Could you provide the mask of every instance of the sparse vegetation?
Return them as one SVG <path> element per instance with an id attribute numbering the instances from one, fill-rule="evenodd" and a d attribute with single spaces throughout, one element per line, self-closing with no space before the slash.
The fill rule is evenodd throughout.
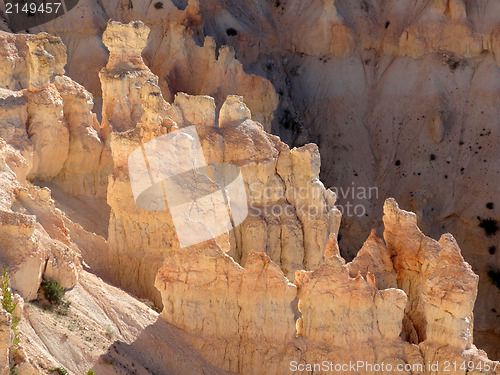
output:
<path id="1" fill-rule="evenodd" d="M 59 375 L 69 375 L 68 371 L 65 368 L 59 367 L 55 368 L 54 368 L 47 370 L 50 372 L 55 372 Z"/>
<path id="2" fill-rule="evenodd" d="M 50 302 L 55 305 L 60 305 L 63 301 L 63 297 L 65 293 L 64 288 L 56 281 L 52 279 L 47 279 L 42 282 L 41 287 L 44 293 L 46 299 Z"/>
<path id="3" fill-rule="evenodd" d="M 115 334 L 113 328 L 109 325 L 108 324 L 105 328 L 105 334 L 109 339 L 113 339 L 113 338 Z"/>
<path id="4" fill-rule="evenodd" d="M 451 72 L 455 71 L 459 67 L 463 68 L 463 67 L 467 66 L 467 61 L 464 59 L 460 59 L 456 57 L 446 53 L 442 53 L 442 61 L 443 65 L 448 65 L 449 68 Z"/>
<path id="5" fill-rule="evenodd" d="M 58 304 L 55 308 L 55 312 L 60 315 L 65 316 L 67 316 L 69 312 L 69 309 L 71 305 L 71 302 L 69 301 L 62 300 L 59 305 Z"/>
<path id="6" fill-rule="evenodd" d="M 91 369 L 89 369 L 86 375 L 96 375 L 94 371 Z"/>
<path id="7" fill-rule="evenodd" d="M 11 322 L 11 328 L 14 334 L 13 346 L 16 346 L 19 342 L 19 335 L 17 329 L 18 324 L 20 320 L 15 316 L 14 312 L 18 304 L 13 303 L 12 297 L 12 293 L 10 289 L 10 282 L 6 267 L 3 267 L 3 272 L 1 284 L 2 294 L 2 306 L 6 311 L 10 313 L 12 317 Z"/>
<path id="8" fill-rule="evenodd" d="M 485 233 L 488 236 L 494 236 L 499 229 L 497 220 L 491 218 L 485 219 L 477 218 L 480 220 L 479 227 L 484 229 Z"/>

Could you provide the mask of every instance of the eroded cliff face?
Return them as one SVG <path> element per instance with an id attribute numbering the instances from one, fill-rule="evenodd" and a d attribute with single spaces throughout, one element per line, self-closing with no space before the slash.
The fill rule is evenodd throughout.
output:
<path id="1" fill-rule="evenodd" d="M 291 280 L 297 269 L 316 269 L 321 263 L 322 252 L 330 233 L 337 233 L 340 222 L 340 213 L 334 207 L 335 195 L 324 188 L 318 178 L 320 162 L 317 147 L 313 144 L 292 150 L 276 137 L 266 133 L 261 124 L 252 120 L 252 114 L 240 97 L 228 96 L 217 117 L 215 99 L 207 97 L 197 97 L 179 94 L 171 105 L 163 100 L 162 92 L 157 84 L 158 80 L 144 64 L 140 56 L 132 50 L 112 56 L 102 73 L 104 99 L 103 124 L 112 126 L 111 147 L 114 167 L 108 189 L 108 203 L 111 207 L 109 241 L 116 263 L 116 282 L 137 294 L 151 299 L 160 305 L 161 301 L 154 287 L 154 279 L 163 259 L 179 246 L 170 212 L 146 211 L 137 207 L 132 193 L 128 167 L 131 152 L 158 136 L 188 126 L 195 125 L 207 163 L 230 163 L 240 167 L 245 184 L 250 211 L 248 219 L 240 226 L 218 239 L 218 243 L 236 261 L 244 265 L 251 250 L 258 244 L 284 271 Z M 116 41 L 132 40 L 140 34 L 143 46 L 147 37 L 146 26 L 141 23 L 123 25 L 111 22 L 105 34 L 105 41 L 113 52 Z M 120 108 L 124 102 L 136 111 L 116 110 L 112 112 L 105 108 Z M 134 90 L 116 91 L 117 84 Z M 140 121 L 133 119 L 135 113 L 142 113 Z M 313 216 L 308 214 L 310 206 L 317 211 Z M 114 74 L 121 68 L 122 75 Z"/>
<path id="2" fill-rule="evenodd" d="M 14 288 L 28 301 L 36 298 L 42 276 L 53 278 L 67 288 L 74 286 L 77 281 L 79 262 L 74 251 L 71 247 L 69 233 L 60 214 L 56 209 L 49 190 L 34 186 L 26 180 L 55 178 L 64 168 L 70 146 L 68 125 L 63 115 L 63 99 L 54 82 L 60 77 L 62 65 L 52 64 L 59 59 L 65 61 L 64 47 L 58 38 L 43 34 L 36 36 L 13 39 L 7 34 L 1 34 L 1 44 L 3 49 L 25 53 L 25 72 L 30 78 L 22 81 L 28 84 L 28 88 L 18 91 L 12 91 L 7 88 L 1 88 L 1 122 L 2 136 L 1 147 L 2 169 L 2 220 L 1 231 L 2 263 L 8 266 Z M 5 86 L 16 88 L 12 78 L 3 82 Z M 58 142 L 60 148 L 54 146 L 53 142 Z M 24 47 L 18 47 L 24 43 Z"/>
<path id="3" fill-rule="evenodd" d="M 358 2 L 317 0 L 306 3 L 296 0 L 235 2 L 222 0 L 204 1 L 111 1 L 81 0 L 75 10 L 56 20 L 31 31 L 47 30 L 61 37 L 69 46 L 68 73 L 94 94 L 96 103 L 101 103 L 100 81 L 97 73 L 107 62 L 107 52 L 100 42 L 108 18 L 126 21 L 140 19 L 151 27 L 151 36 L 143 55 L 150 68 L 159 78 L 158 83 L 166 100 L 172 102 L 178 92 L 215 97 L 217 115 L 228 94 L 243 95 L 254 118 L 292 147 L 317 142 L 322 158 L 321 176 L 326 185 L 340 190 L 338 205 L 345 211 L 358 205 L 363 206 L 363 214 L 344 215 L 340 247 L 347 258 L 353 257 L 373 227 L 381 230 L 382 197 L 392 196 L 417 214 L 426 233 L 437 240 L 444 231 L 454 232 L 465 257 L 480 276 L 476 328 L 498 334 L 500 290 L 498 286 L 500 244 L 497 237 L 498 215 L 498 126 L 499 47 L 498 4 L 493 1 L 433 1 L 399 0 L 380 2 L 368 0 Z M 15 73 L 10 84 L 20 84 L 22 67 L 18 57 L 10 57 L 8 63 Z M 376 196 L 357 195 L 358 189 L 378 188 Z M 258 76 L 268 78 L 274 87 Z"/>
<path id="4" fill-rule="evenodd" d="M 265 131 L 241 96 L 229 95 L 219 105 L 216 98 L 178 93 L 170 104 L 164 97 L 160 81 L 143 62 L 140 51 L 146 44 L 149 28 L 137 20 L 126 25 L 109 21 L 104 40 L 112 55 L 101 72 L 104 119 L 100 127 L 91 111 L 92 95 L 65 75 L 57 61 L 64 61 L 60 41 L 46 34 L 16 37 L 3 34 L 2 47 L 12 56 L 11 75 L 4 76 L 2 112 L 2 211 L 2 254 L 11 274 L 13 286 L 26 299 L 35 298 L 42 274 L 57 279 L 68 288 L 75 286 L 79 272 L 78 254 L 89 269 L 109 279 L 126 290 L 163 306 L 161 319 L 186 331 L 181 333 L 153 322 L 154 314 L 142 319 L 138 326 L 128 321 L 128 314 L 140 314 L 141 305 L 131 301 L 133 312 L 117 304 L 128 297 L 113 300 L 116 310 L 109 311 L 102 302 L 111 291 L 100 282 L 87 278 L 76 289 L 80 295 L 79 306 L 85 306 L 87 299 L 98 301 L 93 308 L 116 319 L 112 321 L 125 332 L 133 326 L 136 333 L 149 325 L 167 335 L 145 333 L 147 338 L 121 333 L 128 344 L 119 346 L 123 354 L 112 353 L 124 369 L 128 353 L 145 368 L 184 374 L 190 363 L 172 366 L 171 358 L 180 354 L 173 337 L 179 337 L 196 373 L 206 373 L 279 374 L 290 371 L 291 363 L 352 362 L 423 365 L 406 373 L 447 373 L 442 366 L 437 372 L 425 366 L 430 362 L 474 362 L 475 373 L 498 374 L 500 370 L 485 370 L 486 354 L 473 345 L 473 310 L 479 279 L 463 259 L 455 239 L 447 233 L 438 242 L 424 235 L 417 226 L 417 215 L 400 209 L 392 198 L 384 204 L 384 240 L 372 232 L 353 261 L 347 264 L 341 255 L 337 239 L 340 222 L 340 211 L 335 207 L 336 195 L 319 181 L 320 163 L 318 148 L 312 143 L 293 149 Z M 169 210 L 150 211 L 138 208 L 133 196 L 128 163 L 130 154 L 152 140 L 190 126 L 196 128 L 207 163 L 229 163 L 241 168 L 250 214 L 241 225 L 211 241 L 181 249 Z M 46 343 L 47 350 L 26 344 L 32 359 L 42 354 L 81 371 L 73 356 L 69 361 L 55 354 L 60 341 L 50 341 L 35 320 L 38 315 L 28 307 L 24 316 L 33 317 L 23 334 L 34 334 Z M 352 38 L 336 13 L 330 8 L 325 24 L 338 26 L 344 33 L 348 46 Z M 442 137 L 439 119 L 433 118 L 434 138 Z M 158 344 L 152 348 L 144 345 L 150 334 Z M 11 246 L 22 246 L 21 256 L 8 251 Z M 46 146 L 59 139 L 62 150 Z M 51 189 L 35 186 L 48 183 Z M 79 342 L 70 344 L 83 350 Z M 306 368 L 297 373 L 313 373 Z"/>
<path id="5" fill-rule="evenodd" d="M 385 363 L 394 367 L 409 363 L 422 366 L 421 373 L 433 372 L 424 364 L 452 360 L 480 363 L 487 361 L 486 354 L 473 346 L 473 309 L 477 292 L 478 278 L 461 256 L 459 247 L 451 235 L 444 235 L 438 243 L 418 230 L 415 214 L 400 210 L 393 198 L 386 201 L 384 211 L 384 241 L 373 232 L 355 259 L 346 265 L 337 244 L 338 215 L 333 192 L 325 190 L 317 178 L 320 166 L 318 154 L 314 144 L 291 150 L 277 139 L 264 133 L 261 125 L 251 120 L 251 113 L 240 97 L 227 97 L 216 122 L 213 98 L 179 95 L 172 105 L 162 101 L 158 86 L 152 84 L 154 103 L 160 103 L 161 111 L 146 111 L 135 129 L 113 132 L 111 144 L 114 166 L 108 190 L 108 201 L 111 205 L 110 246 L 115 249 L 123 275 L 118 279 L 134 280 L 133 285 L 124 286 L 152 298 L 149 281 L 155 276 L 155 286 L 161 293 L 163 319 L 189 333 L 189 341 L 210 362 L 223 369 L 244 374 L 279 374 L 290 370 L 290 363 L 319 363 L 333 359 L 337 363 L 355 362 L 361 358 L 368 363 Z M 156 136 L 181 129 L 194 124 L 200 138 L 204 154 L 210 162 L 228 162 L 240 166 L 244 178 L 250 210 L 248 219 L 234 230 L 211 241 L 185 248 L 180 248 L 169 212 L 148 212 L 135 207 L 127 167 L 127 158 L 131 152 Z M 123 26 L 112 21 L 107 28 L 121 33 L 117 40 L 144 27 L 142 23 Z M 297 216 L 271 215 L 263 208 L 267 205 L 276 208 L 288 204 Z M 140 88 L 133 67 L 122 76 L 129 81 L 123 86 Z M 115 65 L 128 66 L 132 56 L 122 54 L 123 61 L 112 61 L 100 75 L 105 75 Z M 141 64 L 141 72 L 151 77 L 148 82 L 155 83 L 157 78 Z M 151 96 L 136 95 L 142 108 Z M 320 208 L 317 215 L 311 215 L 310 207 Z M 165 115 L 171 121 L 165 126 Z M 309 194 L 299 194 L 302 188 Z M 414 367 L 409 373 L 419 373 Z"/>
<path id="6" fill-rule="evenodd" d="M 324 263 L 314 271 L 297 271 L 294 283 L 290 283 L 278 266 L 264 253 L 250 253 L 245 268 L 241 267 L 214 242 L 178 251 L 166 260 L 156 277 L 156 286 L 162 293 L 164 308 L 161 317 L 191 334 L 191 343 L 211 362 L 222 368 L 244 374 L 283 374 L 298 364 L 315 364 L 325 361 L 339 364 L 360 361 L 373 364 L 386 363 L 385 372 L 410 363 L 414 366 L 402 372 L 407 374 L 446 373 L 445 369 L 431 370 L 427 366 L 432 363 L 472 361 L 478 369 L 487 361 L 486 354 L 474 346 L 472 340 L 472 312 L 477 290 L 478 278 L 461 256 L 459 248 L 451 234 L 444 235 L 438 243 L 422 234 L 416 225 L 416 214 L 401 210 L 393 199 L 388 199 L 384 206 L 385 240 L 387 245 L 373 233 L 352 263 L 346 264 L 340 254 L 335 234 L 331 235 L 324 254 Z M 373 373 L 367 368 L 358 368 L 358 373 Z M 328 369 L 322 368 L 313 372 L 328 373 Z M 373 263 L 369 254 L 379 260 Z M 310 369 L 297 373 L 312 373 Z M 455 371 L 465 374 L 466 370 Z"/>

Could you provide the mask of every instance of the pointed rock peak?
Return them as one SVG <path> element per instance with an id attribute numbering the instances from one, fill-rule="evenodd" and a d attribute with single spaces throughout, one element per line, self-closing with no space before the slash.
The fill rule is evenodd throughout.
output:
<path id="1" fill-rule="evenodd" d="M 382 244 L 383 246 L 383 241 L 380 237 L 379 238 L 375 229 L 372 229 L 366 241 L 367 242 L 373 242 L 377 244 Z"/>
<path id="2" fill-rule="evenodd" d="M 442 235 L 438 243 L 442 247 L 438 257 L 439 262 L 449 262 L 452 266 L 462 270 L 469 275 L 471 275 L 474 279 L 477 277 L 472 270 L 472 268 L 469 263 L 466 262 L 461 253 L 461 251 L 457 242 L 453 235 L 447 233 Z M 461 276 L 462 280 L 465 282 L 466 276 Z"/>
<path id="3" fill-rule="evenodd" d="M 364 278 L 361 274 L 361 272 L 358 272 L 357 276 L 353 279 L 351 279 L 356 287 L 359 288 L 365 286 L 366 286 L 367 283 Z"/>
<path id="4" fill-rule="evenodd" d="M 328 240 L 325 250 L 324 255 L 326 265 L 327 264 L 331 264 L 331 265 L 340 263 L 345 266 L 345 261 L 340 254 L 340 250 L 338 244 L 336 236 L 336 234 L 332 233 L 331 233 Z"/>
<path id="5" fill-rule="evenodd" d="M 377 290 L 376 279 L 375 275 L 370 272 L 368 272 L 366 276 L 367 283 L 373 288 Z"/>
<path id="6" fill-rule="evenodd" d="M 407 211 L 400 209 L 398 204 L 394 198 L 389 198 L 385 200 L 383 212 L 384 210 L 383 223 L 384 221 L 385 230 L 391 230 L 392 227 L 397 226 L 398 228 L 415 229 L 419 234 L 423 235 L 417 225 L 417 218 L 415 213 Z"/>
<path id="7" fill-rule="evenodd" d="M 244 102 L 242 96 L 233 95 L 229 95 L 226 99 L 224 103 L 221 108 L 219 116 L 219 127 L 237 126 L 241 124 L 246 120 L 251 119 L 251 113 L 249 109 Z"/>
<path id="8" fill-rule="evenodd" d="M 283 272 L 279 266 L 273 261 L 269 257 L 265 252 L 256 252 L 252 250 L 249 254 L 245 265 L 244 270 L 245 274 L 249 275 L 253 275 L 255 277 L 259 277 L 263 276 L 267 281 L 268 283 L 272 280 L 277 283 L 286 285 L 290 284 L 289 280 L 285 276 Z"/>

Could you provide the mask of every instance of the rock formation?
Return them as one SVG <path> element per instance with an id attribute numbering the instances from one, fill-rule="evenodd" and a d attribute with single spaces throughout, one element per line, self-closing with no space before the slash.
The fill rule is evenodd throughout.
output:
<path id="1" fill-rule="evenodd" d="M 13 340 L 13 334 L 11 328 L 11 318 L 10 314 L 3 310 L 0 313 L 0 374 L 5 375 L 9 374 L 9 350 L 12 344 Z"/>
<path id="2" fill-rule="evenodd" d="M 104 4 L 95 0 L 80 0 L 78 7 L 64 16 L 31 31 L 48 31 L 61 37 L 70 48 L 67 72 L 94 94 L 98 119 L 100 114 L 101 92 L 98 72 L 107 62 L 107 51 L 100 41 L 108 18 L 127 22 L 140 19 L 153 30 L 143 55 L 147 64 L 159 78 L 158 84 L 166 100 L 172 103 L 178 91 L 193 95 L 209 95 L 215 98 L 216 117 L 228 94 L 242 95 L 254 118 L 292 147 L 314 142 L 318 145 L 322 158 L 321 176 L 324 184 L 338 188 L 338 208 L 358 207 L 360 215 L 345 212 L 341 233 L 340 247 L 349 260 L 354 256 L 373 227 L 381 230 L 382 197 L 394 196 L 403 206 L 415 211 L 426 233 L 436 240 L 445 230 L 454 233 L 466 259 L 480 276 L 476 331 L 488 337 L 498 332 L 500 313 L 498 284 L 500 244 L 494 232 L 484 230 L 483 226 L 498 227 L 498 173 L 495 161 L 498 156 L 497 109 L 500 57 L 500 29 L 497 18 L 498 6 L 494 1 L 477 0 L 381 2 L 369 0 L 355 2 L 315 0 L 306 4 L 298 0 L 255 1 L 236 4 L 218 0 L 146 2 L 142 0 Z M 7 88 L 27 87 L 23 57 L 27 49 L 18 42 L 13 50 L 19 50 L 2 61 L 15 72 L 0 79 L 9 81 Z M 355 193 L 377 188 L 377 197 Z M 68 25 L 81 24 L 77 31 Z M 500 339 L 490 349 L 500 347 Z"/>
<path id="3" fill-rule="evenodd" d="M 319 156 L 317 148 L 313 145 L 291 150 L 277 138 L 264 132 L 262 125 L 252 120 L 251 112 L 239 97 L 229 96 L 217 116 L 213 99 L 188 96 L 184 94 L 177 96 L 172 105 L 164 101 L 156 78 L 133 51 L 114 56 L 102 72 L 104 100 L 103 123 L 110 124 L 115 131 L 110 139 L 114 167 L 108 189 L 108 203 L 111 207 L 109 241 L 116 264 L 116 282 L 135 293 L 161 304 L 154 286 L 154 279 L 163 259 L 178 242 L 169 212 L 147 212 L 136 207 L 132 194 L 128 172 L 128 158 L 131 152 L 154 137 L 187 125 L 195 125 L 208 163 L 224 162 L 238 165 L 245 180 L 250 216 L 243 225 L 219 240 L 220 246 L 226 248 L 234 259 L 244 265 L 256 238 L 261 242 L 261 246 L 292 280 L 295 271 L 300 268 L 313 269 L 320 265 L 323 248 L 330 233 L 337 233 L 340 217 L 334 206 L 335 198 L 319 181 Z M 136 32 L 146 27 L 142 24 L 121 25 L 111 22 L 108 29 L 117 37 L 104 39 L 112 52 L 114 40 L 129 40 L 140 35 L 143 40 L 137 44 L 144 45 L 148 34 Z M 119 108 L 124 101 L 142 115 L 140 121 L 134 119 L 133 111 L 117 110 L 110 112 L 107 108 Z M 126 91 L 116 99 L 116 80 L 124 87 L 132 87 L 135 91 Z M 114 121 L 130 126 L 115 129 Z M 118 67 L 123 70 L 120 76 L 113 74 Z M 113 112 L 120 116 L 120 120 L 113 120 Z M 307 214 L 310 208 L 316 210 L 312 215 Z M 214 122 L 218 117 L 218 127 Z M 125 232 L 128 238 L 124 241 Z"/>
<path id="4" fill-rule="evenodd" d="M 294 149 L 264 130 L 270 128 L 277 97 L 268 81 L 245 73 L 228 47 L 220 49 L 215 60 L 215 42 L 208 37 L 203 48 L 190 38 L 201 36 L 202 17 L 209 3 L 190 1 L 184 12 L 169 4 L 165 10 L 172 20 L 162 21 L 151 3 L 146 13 L 157 14 L 152 33 L 167 29 L 186 60 L 196 59 L 209 67 L 195 71 L 204 77 L 205 86 L 190 86 L 189 93 L 177 93 L 181 84 L 200 84 L 200 76 L 193 74 L 182 59 L 174 63 L 166 57 L 162 63 L 172 68 L 158 77 L 147 67 L 140 52 L 147 44 L 149 27 L 137 20 L 126 24 L 110 21 L 104 33 L 104 43 L 111 53 L 107 64 L 99 73 L 102 84 L 102 125 L 92 111 L 93 96 L 82 86 L 63 74 L 66 56 L 60 39 L 45 34 L 14 36 L 0 31 L 0 49 L 8 72 L 0 73 L 0 263 L 7 264 L 13 287 L 27 301 L 36 298 L 42 277 L 57 279 L 74 297 L 76 315 L 91 332 L 81 340 L 52 331 L 54 323 L 29 304 L 22 310 L 22 362 L 27 375 L 62 363 L 77 374 L 95 363 L 100 371 L 111 357 L 117 366 L 132 373 L 136 362 L 141 370 L 157 373 L 300 373 L 349 372 L 334 365 L 362 361 L 356 372 L 369 373 L 368 365 L 386 364 L 402 374 L 445 374 L 444 361 L 468 364 L 455 373 L 500 374 L 500 366 L 489 370 L 486 352 L 475 347 L 472 330 L 480 314 L 472 314 L 480 280 L 462 257 L 458 243 L 449 233 L 437 241 L 422 234 L 416 222 L 432 215 L 420 206 L 424 201 L 436 199 L 419 191 L 409 205 L 416 214 L 400 209 L 393 198 L 385 201 L 383 239 L 374 230 L 351 262 L 346 263 L 339 247 L 340 210 L 335 192 L 325 188 L 320 180 L 320 148 L 311 142 Z M 153 161 L 146 150 L 147 143 L 191 127 L 199 139 L 206 164 L 226 163 L 242 171 L 249 217 L 238 226 L 212 239 L 183 249 L 171 209 L 148 210 L 139 207 L 133 193 L 128 159 L 136 149 L 143 153 L 146 180 L 165 189 L 164 181 L 155 181 Z M 326 49 L 320 63 L 332 67 L 358 53 L 354 23 L 342 2 L 318 1 L 307 8 L 292 1 L 272 4 L 274 18 L 281 12 L 285 21 L 303 10 L 303 27 L 313 21 L 322 27 L 313 35 L 318 45 L 311 45 L 309 35 L 281 36 L 277 40 L 286 41 L 285 51 L 305 54 L 297 67 L 306 71 L 294 84 L 307 89 L 312 67 L 298 66 Z M 437 146 L 449 141 L 450 113 L 442 109 L 450 104 L 439 100 L 422 116 L 423 136 Z M 441 1 L 423 9 L 422 22 L 450 23 L 463 31 L 468 10 L 461 1 Z M 259 59 L 249 33 L 239 33 L 232 15 L 223 26 L 228 37 L 239 36 L 245 46 L 243 60 Z M 81 270 L 82 266 L 162 309 L 160 320 L 148 307 Z M 443 43 L 454 48 L 444 32 L 436 43 L 417 36 L 424 59 Z M 94 332 L 105 330 L 103 321 L 118 329 L 121 341 L 113 343 Z M 321 102 L 304 116 L 315 116 L 314 112 L 333 101 L 338 109 L 340 91 L 324 93 L 331 101 Z M 474 40 L 466 39 L 453 53 L 475 55 Z M 497 223 L 492 218 L 480 218 L 480 228 L 493 237 Z M 87 342 L 109 345 L 99 364 Z M 394 36 L 376 47 L 398 57 Z M 443 68 L 457 70 L 452 53 L 438 57 Z M 210 30 L 225 19 L 220 7 L 207 25 Z M 117 8 L 122 17 L 135 13 L 124 2 Z M 372 116 L 381 117 L 389 104 L 376 105 Z M 149 45 L 143 56 L 150 62 L 162 54 L 152 55 Z M 1 359 L 10 343 L 7 335 L 0 346 Z M 218 77 L 235 77 L 234 84 L 217 82 Z M 378 40 L 375 34 L 363 41 L 365 47 Z M 372 161 L 386 160 L 375 148 Z M 430 162 L 440 161 L 441 153 L 431 154 Z M 361 157 L 351 163 L 357 168 L 366 160 Z M 196 186 L 182 185 L 183 190 L 196 190 Z M 380 180 L 381 185 L 392 183 L 389 177 Z M 189 95 L 189 93 L 212 93 L 214 96 Z M 335 166 L 327 162 L 327 176 Z M 251 14 L 243 3 L 241 14 Z M 437 371 L 428 365 L 439 362 Z M 361 8 L 374 5 L 363 1 Z M 367 181 L 376 175 L 361 176 Z"/>
<path id="5" fill-rule="evenodd" d="M 208 361 L 221 368 L 245 374 L 260 373 L 284 373 L 292 363 L 319 363 L 333 358 L 339 364 L 363 358 L 368 364 L 382 362 L 395 367 L 409 363 L 422 365 L 451 358 L 458 361 L 487 362 L 485 353 L 475 348 L 472 342 L 472 311 L 477 291 L 478 278 L 463 259 L 454 238 L 445 234 L 439 243 L 423 235 L 417 227 L 415 214 L 400 210 L 394 200 L 386 201 L 384 242 L 373 233 L 357 257 L 347 266 L 340 255 L 336 239 L 339 217 L 334 207 L 335 195 L 324 188 L 317 178 L 320 169 L 319 156 L 315 145 L 307 145 L 291 151 L 275 137 L 267 135 L 259 124 L 251 120 L 251 113 L 239 97 L 228 97 L 219 114 L 218 127 L 214 123 L 214 102 L 208 98 L 189 97 L 183 94 L 172 104 L 159 105 L 172 121 L 165 125 L 165 118 L 152 111 L 130 130 L 113 133 L 111 144 L 114 168 L 108 190 L 108 201 L 111 205 L 110 246 L 114 249 L 122 277 L 133 275 L 123 286 L 154 300 L 148 281 L 155 276 L 155 287 L 161 292 L 163 308 L 162 317 L 191 334 L 190 341 Z M 135 207 L 127 170 L 127 156 L 135 149 L 155 137 L 187 125 L 195 125 L 205 154 L 211 162 L 230 162 L 240 167 L 246 184 L 250 214 L 248 220 L 231 232 L 212 241 L 182 249 L 178 245 L 171 219 L 166 211 L 150 213 Z M 265 211 L 267 206 L 295 213 L 291 218 Z M 124 74 L 128 81 L 125 86 L 132 86 L 136 76 L 133 71 Z M 139 95 L 141 107 L 158 108 L 144 101 L 150 96 Z M 124 35 L 134 28 L 110 24 L 111 28 L 119 27 Z M 162 95 L 154 84 L 158 94 L 152 96 L 156 103 Z M 331 239 L 322 257 L 328 235 Z M 148 82 L 156 82 L 154 76 L 146 71 L 151 77 Z M 164 265 L 157 271 L 161 258 Z M 319 211 L 312 215 L 311 208 Z"/>
<path id="6" fill-rule="evenodd" d="M 156 286 L 162 293 L 164 308 L 161 317 L 192 334 L 191 341 L 209 361 L 224 369 L 244 374 L 279 374 L 289 371 L 299 364 L 343 363 L 385 364 L 386 372 L 411 363 L 411 368 L 400 372 L 411 374 L 432 373 L 427 364 L 449 361 L 460 363 L 472 361 L 478 373 L 499 373 L 483 370 L 485 362 L 491 364 L 484 353 L 472 344 L 472 312 L 477 290 L 478 278 L 461 256 L 459 248 L 451 235 L 444 235 L 438 243 L 422 234 L 416 225 L 416 214 L 400 210 L 394 200 L 388 199 L 384 208 L 385 243 L 373 233 L 353 262 L 347 265 L 340 255 L 335 235 L 331 234 L 324 256 L 324 264 L 314 271 L 297 271 L 294 283 L 290 283 L 276 264 L 264 253 L 250 253 L 243 269 L 214 242 L 178 251 L 166 260 L 156 277 Z M 360 374 L 373 373 L 366 367 L 357 370 Z M 294 310 L 292 302 L 298 298 L 298 312 Z M 377 280 L 388 284 L 378 288 Z M 441 366 L 436 374 L 447 373 Z M 349 273 L 356 269 L 358 273 L 352 278 Z M 371 255 L 379 260 L 373 262 Z"/>
<path id="7" fill-rule="evenodd" d="M 27 301 L 36 298 L 42 276 L 55 279 L 67 288 L 74 287 L 78 277 L 79 262 L 74 251 L 71 247 L 69 236 L 60 214 L 56 209 L 48 189 L 42 189 L 28 183 L 26 179 L 54 179 L 63 168 L 69 152 L 69 133 L 67 124 L 63 114 L 63 99 L 54 83 L 62 72 L 62 67 L 66 58 L 64 47 L 58 38 L 43 34 L 32 37 L 20 37 L 14 40 L 8 34 L 2 33 L 0 40 L 3 49 L 16 51 L 20 54 L 26 54 L 24 60 L 19 59 L 11 72 L 11 78 L 4 81 L 5 86 L 17 89 L 16 85 L 28 84 L 24 90 L 12 91 L 6 87 L 2 88 L 0 120 L 2 140 L 0 146 L 2 183 L 1 218 L 1 262 L 8 267 L 13 286 Z M 27 76 L 15 78 L 18 71 L 22 72 Z M 54 141 L 58 142 L 59 148 L 53 145 Z M 21 69 L 21 60 L 26 65 Z M 62 61 L 58 66 L 57 61 Z"/>

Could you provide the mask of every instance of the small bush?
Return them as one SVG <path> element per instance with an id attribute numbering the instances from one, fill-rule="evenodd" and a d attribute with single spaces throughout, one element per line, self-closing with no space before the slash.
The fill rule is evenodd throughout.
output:
<path id="1" fill-rule="evenodd" d="M 50 369 L 47 371 L 52 372 L 57 372 L 58 374 L 59 375 L 69 375 L 68 371 L 65 369 L 61 367 L 57 367 L 57 368 Z"/>
<path id="2" fill-rule="evenodd" d="M 96 375 L 94 371 L 91 369 L 89 369 L 86 375 Z"/>
<path id="3" fill-rule="evenodd" d="M 13 302 L 12 297 L 12 293 L 10 289 L 10 282 L 7 271 L 6 267 L 4 265 L 3 270 L 3 274 L 1 283 L 2 295 L 2 306 L 6 311 L 10 313 L 12 317 L 11 322 L 11 328 L 14 334 L 13 346 L 16 346 L 19 342 L 19 335 L 17 329 L 18 324 L 19 320 L 14 314 L 17 304 Z"/>
<path id="4" fill-rule="evenodd" d="M 58 305 L 62 304 L 62 299 L 65 293 L 64 288 L 56 281 L 52 279 L 47 279 L 42 282 L 41 287 L 47 300 L 53 304 Z"/>
<path id="5" fill-rule="evenodd" d="M 107 325 L 105 328 L 105 334 L 108 339 L 113 339 L 115 333 L 111 325 Z"/>

